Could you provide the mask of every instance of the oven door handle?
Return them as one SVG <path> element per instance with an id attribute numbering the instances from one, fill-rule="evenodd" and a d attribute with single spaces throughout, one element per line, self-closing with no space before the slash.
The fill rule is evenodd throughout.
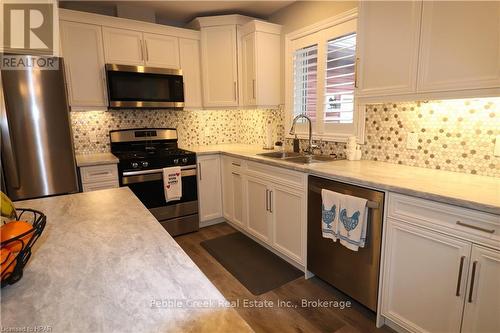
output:
<path id="1" fill-rule="evenodd" d="M 133 171 L 123 172 L 123 175 L 121 175 L 125 177 L 129 176 L 144 175 L 148 174 L 161 173 L 163 172 L 163 169 L 150 169 L 152 170 L 147 170 Z M 194 174 L 196 174 L 196 165 L 191 165 L 187 166 L 183 166 L 181 167 L 181 171 L 194 170 Z"/>
<path id="2" fill-rule="evenodd" d="M 138 183 L 145 183 L 143 182 L 162 180 L 163 178 L 162 169 L 153 169 L 151 170 L 134 171 L 128 172 L 124 172 L 121 178 L 122 185 L 126 185 Z M 197 173 L 196 166 L 192 166 L 188 167 L 181 167 L 181 177 L 196 176 Z"/>

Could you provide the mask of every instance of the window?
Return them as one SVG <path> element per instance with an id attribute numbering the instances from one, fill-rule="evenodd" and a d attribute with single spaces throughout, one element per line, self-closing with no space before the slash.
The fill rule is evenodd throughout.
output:
<path id="1" fill-rule="evenodd" d="M 317 100 L 316 88 L 317 86 L 317 70 L 318 50 L 317 45 L 313 45 L 295 51 L 294 56 L 294 109 L 294 116 L 300 114 L 304 114 L 310 117 L 314 121 L 316 120 Z"/>
<path id="2" fill-rule="evenodd" d="M 326 62 L 325 89 L 324 123 L 353 123 L 355 78 L 356 47 L 356 33 L 347 35 L 327 41 Z"/>
<path id="3" fill-rule="evenodd" d="M 334 141 L 343 141 L 349 136 L 361 134 L 360 126 L 362 115 L 356 106 L 355 96 L 356 74 L 356 11 L 347 12 L 344 17 L 337 17 L 324 24 L 315 25 L 310 31 L 306 28 L 286 35 L 286 105 L 285 126 L 288 130 L 294 117 L 300 114 L 304 114 L 310 117 L 313 123 L 313 134 L 315 138 Z M 305 137 L 307 133 L 307 125 L 301 120 L 296 127 L 296 133 L 301 137 Z"/>

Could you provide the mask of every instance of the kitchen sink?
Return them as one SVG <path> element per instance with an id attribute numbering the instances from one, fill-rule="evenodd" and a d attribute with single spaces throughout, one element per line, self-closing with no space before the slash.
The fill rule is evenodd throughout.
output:
<path id="1" fill-rule="evenodd" d="M 288 152 L 271 152 L 267 153 L 262 153 L 257 155 L 271 158 L 280 159 L 289 162 L 301 164 L 305 164 L 325 162 L 335 161 L 341 159 L 336 156 L 316 155 L 307 155 L 302 153 Z"/>
<path id="2" fill-rule="evenodd" d="M 303 156 L 303 154 L 294 152 L 267 152 L 269 153 L 264 153 L 258 154 L 258 155 L 266 157 L 282 159 L 287 159 L 293 157 L 298 157 Z"/>

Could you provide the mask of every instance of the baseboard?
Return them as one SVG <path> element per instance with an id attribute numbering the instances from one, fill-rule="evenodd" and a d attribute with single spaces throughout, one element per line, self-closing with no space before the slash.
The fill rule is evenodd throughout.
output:
<path id="1" fill-rule="evenodd" d="M 201 228 L 206 227 L 217 224 L 222 223 L 227 221 L 222 217 L 211 220 L 205 221 L 200 221 L 199 226 Z"/>
<path id="2" fill-rule="evenodd" d="M 384 317 L 384 319 L 385 325 L 389 327 L 399 333 L 411 333 L 411 332 L 399 325 L 389 319 L 388 319 Z"/>

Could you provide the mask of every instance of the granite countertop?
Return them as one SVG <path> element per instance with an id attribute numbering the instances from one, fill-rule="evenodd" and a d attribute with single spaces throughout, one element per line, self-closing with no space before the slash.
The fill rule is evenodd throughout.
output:
<path id="1" fill-rule="evenodd" d="M 402 165 L 376 161 L 352 161 L 342 160 L 330 162 L 308 164 L 299 164 L 277 159 L 263 157 L 256 155 L 265 151 L 260 146 L 236 144 L 215 145 L 191 147 L 185 147 L 199 155 L 219 153 L 303 172 L 313 175 L 404 194 L 410 195 L 496 214 L 500 214 L 500 178 L 482 176 Z"/>
<path id="2" fill-rule="evenodd" d="M 76 154 L 76 162 L 78 167 L 91 166 L 97 165 L 112 164 L 117 164 L 119 161 L 117 157 L 111 153 L 107 153 L 85 154 Z"/>
<path id="3" fill-rule="evenodd" d="M 199 269 L 127 187 L 120 188 L 17 202 L 16 206 L 33 208 L 43 211 L 47 216 L 46 228 L 34 248 L 33 256 L 25 269 L 23 278 L 17 283 L 3 288 L 1 294 L 1 329 L 43 326 L 51 327 L 51 332 L 243 332 L 252 331 L 234 309 L 220 305 L 227 305 L 225 298 Z M 210 307 L 189 306 L 197 300 L 210 303 Z M 152 306 L 154 301 L 164 303 L 164 307 Z"/>

